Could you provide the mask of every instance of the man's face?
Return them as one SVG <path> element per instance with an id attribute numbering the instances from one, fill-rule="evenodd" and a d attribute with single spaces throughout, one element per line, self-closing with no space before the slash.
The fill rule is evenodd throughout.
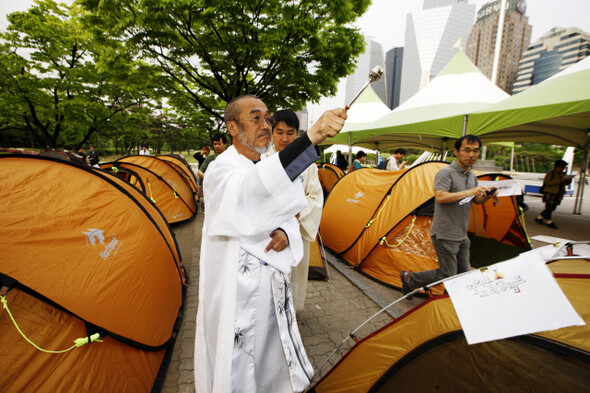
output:
<path id="1" fill-rule="evenodd" d="M 396 159 L 397 160 L 399 161 L 400 160 L 404 157 L 404 154 L 402 154 L 398 152 L 399 153 L 395 153 L 394 156 Z"/>
<path id="2" fill-rule="evenodd" d="M 462 143 L 460 150 L 458 152 L 455 148 L 454 153 L 460 166 L 464 169 L 467 169 L 473 165 L 477 160 L 479 156 L 480 152 L 480 144 L 477 142 L 469 142 L 466 138 Z"/>
<path id="3" fill-rule="evenodd" d="M 272 140 L 276 151 L 279 152 L 296 139 L 298 134 L 297 130 L 293 127 L 288 126 L 285 122 L 281 121 L 274 126 L 272 133 Z"/>
<path id="4" fill-rule="evenodd" d="M 225 151 L 226 145 L 222 140 L 216 141 L 215 139 L 213 142 L 213 148 L 215 152 L 216 155 L 219 155 Z"/>
<path id="5" fill-rule="evenodd" d="M 256 98 L 248 97 L 239 101 L 241 111 L 237 120 L 228 122 L 228 129 L 234 140 L 234 144 L 237 150 L 242 154 L 251 156 L 248 158 L 259 159 L 260 155 L 267 151 L 271 142 L 271 125 L 266 119 L 270 117 L 267 107 L 262 101 Z"/>
<path id="6" fill-rule="evenodd" d="M 359 158 L 359 161 L 362 163 L 364 163 L 365 159 L 366 161 L 366 156 L 363 156 Z"/>

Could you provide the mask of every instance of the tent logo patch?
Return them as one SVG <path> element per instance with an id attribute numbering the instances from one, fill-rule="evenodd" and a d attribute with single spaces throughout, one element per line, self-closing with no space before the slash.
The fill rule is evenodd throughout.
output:
<path id="1" fill-rule="evenodd" d="M 122 243 L 116 238 L 116 234 L 114 234 L 108 244 L 98 253 L 101 258 L 106 261 L 111 255 L 116 255 Z M 97 246 L 97 240 L 99 244 L 105 244 L 104 231 L 97 229 L 88 229 L 88 232 L 82 232 L 86 237 L 86 244 L 88 245 Z"/>
<path id="2" fill-rule="evenodd" d="M 116 255 L 121 245 L 121 242 L 116 238 L 116 234 L 113 234 L 112 240 L 105 247 L 99 254 L 105 261 L 112 255 Z"/>
<path id="3" fill-rule="evenodd" d="M 104 244 L 104 238 L 103 231 L 98 229 L 88 229 L 89 232 L 81 232 L 86 235 L 86 242 L 88 246 L 89 242 L 92 246 L 96 245 L 96 241 L 98 240 L 100 244 Z"/>
<path id="4" fill-rule="evenodd" d="M 358 203 L 360 202 L 360 198 L 362 198 L 364 194 L 363 192 L 359 192 L 354 195 L 354 199 L 349 198 L 345 200 L 350 203 Z"/>

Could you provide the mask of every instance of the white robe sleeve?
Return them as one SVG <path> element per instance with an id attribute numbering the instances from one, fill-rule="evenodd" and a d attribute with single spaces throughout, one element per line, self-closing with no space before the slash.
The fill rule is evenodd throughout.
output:
<path id="1" fill-rule="evenodd" d="M 301 235 L 307 241 L 312 242 L 315 240 L 320 223 L 323 206 L 323 191 L 318 176 L 318 172 L 316 164 L 314 162 L 305 172 L 304 187 L 304 191 L 307 202 L 307 206 L 300 212 L 299 219 Z"/>
<path id="2" fill-rule="evenodd" d="M 204 179 L 205 209 L 206 213 L 207 227 L 210 236 L 225 236 L 236 237 L 257 235 L 261 233 L 269 234 L 287 220 L 294 216 L 306 206 L 306 201 L 301 186 L 295 182 L 291 182 L 281 164 L 277 154 L 255 164 L 243 157 L 238 155 L 235 149 L 229 149 L 225 153 L 237 155 L 233 160 L 221 160 L 221 156 L 211 164 Z M 235 159 L 241 160 L 243 165 L 235 166 Z"/>

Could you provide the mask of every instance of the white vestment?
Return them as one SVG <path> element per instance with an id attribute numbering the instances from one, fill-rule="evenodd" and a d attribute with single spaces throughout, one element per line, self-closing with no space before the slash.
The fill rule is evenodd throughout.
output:
<path id="1" fill-rule="evenodd" d="M 195 385 L 197 393 L 218 392 L 266 392 L 303 391 L 309 384 L 313 371 L 304 351 L 295 318 L 288 276 L 291 267 L 296 265 L 302 255 L 301 237 L 295 215 L 307 206 L 300 182 L 290 180 L 276 154 L 256 164 L 240 154 L 232 145 L 208 167 L 204 180 L 204 191 L 207 196 L 200 259 L 199 298 L 195 344 Z M 279 227 L 289 236 L 289 247 L 278 253 L 274 251 L 263 252 L 270 239 L 269 234 Z"/>
<path id="2" fill-rule="evenodd" d="M 319 228 L 323 206 L 323 192 L 318 175 L 317 165 L 314 163 L 303 172 L 299 176 L 297 180 L 302 184 L 307 202 L 307 206 L 299 214 L 299 219 L 300 228 L 303 244 L 303 256 L 300 263 L 291 269 L 291 289 L 293 296 L 293 301 L 296 311 L 300 311 L 304 309 L 307 287 L 309 268 L 309 253 L 310 243 L 316 240 L 317 233 Z M 276 153 L 273 146 L 266 155 L 271 155 L 275 153 Z"/>

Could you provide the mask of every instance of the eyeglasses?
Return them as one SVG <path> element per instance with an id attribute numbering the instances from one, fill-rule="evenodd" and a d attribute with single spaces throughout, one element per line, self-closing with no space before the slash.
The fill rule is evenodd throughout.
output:
<path id="1" fill-rule="evenodd" d="M 461 149 L 460 151 L 465 153 L 468 154 L 475 153 L 473 154 L 478 154 L 480 153 L 480 149 L 476 149 L 464 148 L 466 149 Z"/>
<path id="2" fill-rule="evenodd" d="M 268 117 L 258 116 L 258 115 L 251 119 L 236 119 L 236 121 L 243 121 L 241 120 L 253 121 L 255 125 L 260 127 L 265 122 L 272 127 L 273 125 L 274 127 L 274 120 L 272 117 Z"/>

